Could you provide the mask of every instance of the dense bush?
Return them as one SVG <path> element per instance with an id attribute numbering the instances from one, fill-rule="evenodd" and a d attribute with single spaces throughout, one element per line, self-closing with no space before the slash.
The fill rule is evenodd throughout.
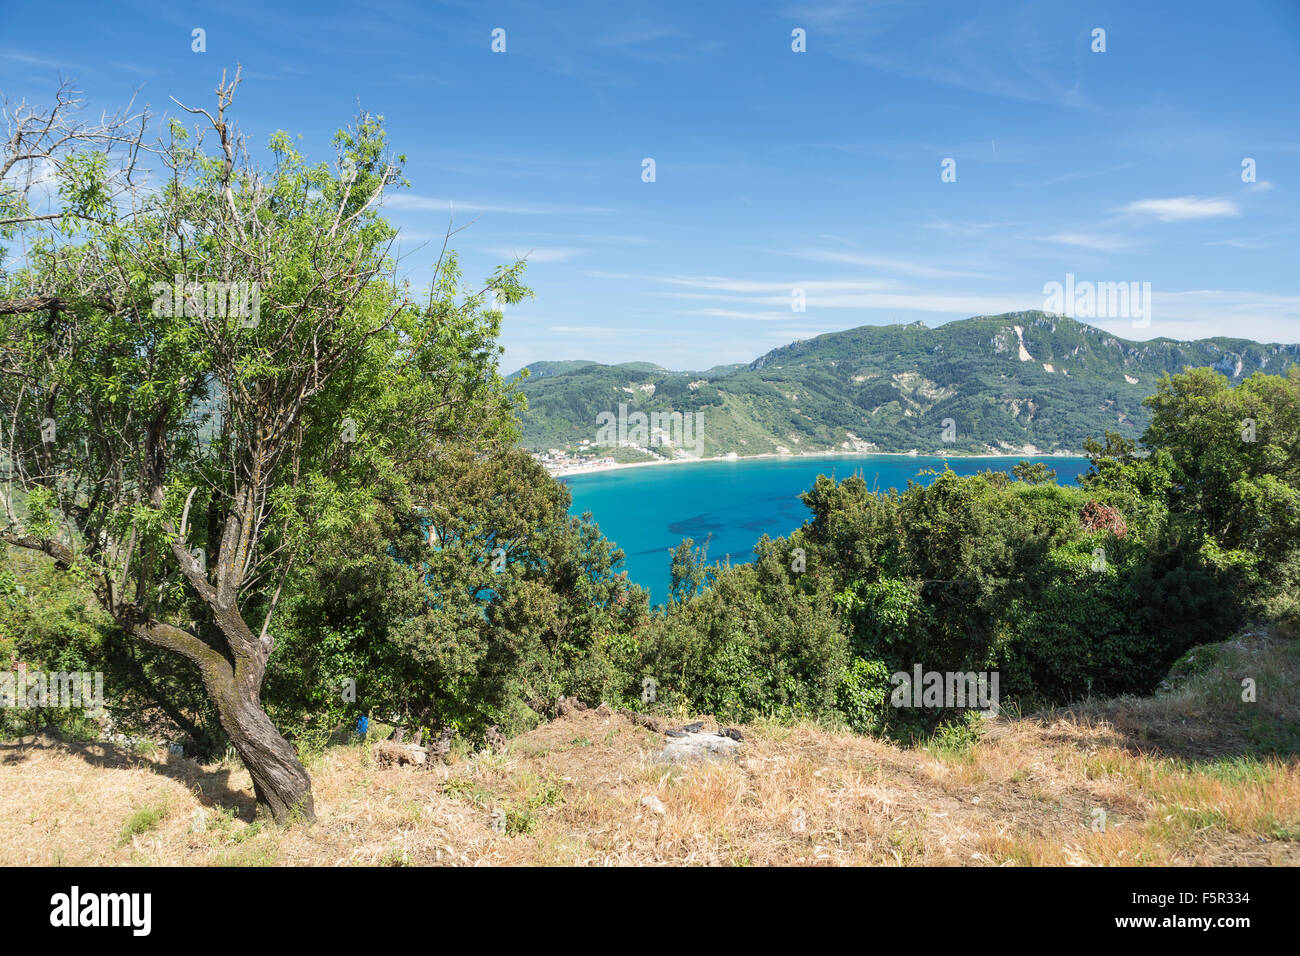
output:
<path id="1" fill-rule="evenodd" d="M 1189 646 L 1221 639 L 1252 613 L 1288 620 L 1297 614 L 1300 553 L 1300 471 L 1293 449 L 1300 445 L 1300 374 L 1250 377 L 1234 390 L 1221 375 L 1199 370 L 1161 381 L 1144 447 L 1113 433 L 1086 446 L 1094 466 L 1078 487 L 1057 487 L 1045 469 L 1018 467 L 1012 474 L 989 473 L 963 478 L 947 470 L 930 483 L 877 495 L 857 476 L 838 483 L 824 476 L 802 497 L 812 517 L 789 538 L 763 542 L 754 572 L 727 568 L 710 587 L 697 587 L 703 571 L 675 555 L 674 582 L 690 582 L 652 625 L 646 659 L 678 665 L 677 695 L 696 707 L 734 714 L 791 712 L 772 703 L 791 695 L 761 661 L 792 636 L 767 629 L 803 627 L 789 595 L 821 602 L 831 594 L 848 653 L 834 687 L 836 715 L 859 730 L 909 735 L 950 715 L 899 711 L 886 705 L 891 675 L 900 671 L 999 672 L 1001 697 L 1028 705 L 1067 701 L 1091 694 L 1148 693 Z M 828 630 L 814 643 L 831 647 Z"/>
<path id="2" fill-rule="evenodd" d="M 491 723 L 513 732 L 532 726 L 561 693 L 592 699 L 623 697 L 632 667 L 632 631 L 646 615 L 646 596 L 616 570 L 623 557 L 588 519 L 568 516 L 569 493 L 524 452 L 515 448 L 486 455 L 452 448 L 436 460 L 421 464 L 412 486 L 417 505 L 395 496 L 381 509 L 325 540 L 314 565 L 298 572 L 268 674 L 269 697 L 283 712 L 276 718 L 322 732 L 372 712 L 386 720 L 434 729 L 450 726 L 475 736 Z"/>
<path id="3" fill-rule="evenodd" d="M 834 714 L 837 690 L 848 659 L 848 642 L 828 591 L 808 593 L 791 575 L 784 553 L 765 538 L 757 544 L 755 564 L 722 567 L 710 587 L 684 601 L 674 601 L 646 627 L 641 643 L 642 671 L 656 681 L 658 702 L 668 706 L 681 703 L 692 709 L 713 713 L 723 720 L 742 721 L 758 717 L 829 719 Z"/>

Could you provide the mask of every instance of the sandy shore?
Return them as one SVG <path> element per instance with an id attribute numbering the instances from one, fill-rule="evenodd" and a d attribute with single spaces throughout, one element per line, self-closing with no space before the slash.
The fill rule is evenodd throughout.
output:
<path id="1" fill-rule="evenodd" d="M 687 458 L 608 464 L 597 464 L 559 471 L 548 471 L 557 478 L 625 469 L 712 462 L 731 462 L 770 459 L 826 458 L 970 458 L 975 459 L 1012 458 L 1016 459 L 1043 458 L 1077 458 L 1086 457 L 1083 453 L 1065 452 L 1048 453 L 1036 452 L 995 453 L 939 452 L 896 453 L 847 451 L 810 451 L 794 454 L 768 453 L 743 456 L 720 456 L 701 458 Z"/>

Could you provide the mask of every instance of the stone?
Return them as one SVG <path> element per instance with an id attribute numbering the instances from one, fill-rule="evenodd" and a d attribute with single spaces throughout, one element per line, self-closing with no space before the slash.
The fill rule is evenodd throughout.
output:
<path id="1" fill-rule="evenodd" d="M 651 795 L 641 797 L 640 804 L 650 809 L 654 814 L 662 816 L 666 813 L 665 807 L 657 796 Z"/>
<path id="2" fill-rule="evenodd" d="M 429 756 L 428 749 L 407 744 L 400 744 L 390 740 L 384 740 L 376 743 L 372 748 L 372 752 L 377 765 L 382 767 L 407 765 L 422 766 L 427 765 Z"/>
<path id="3" fill-rule="evenodd" d="M 695 732 L 672 737 L 666 741 L 665 749 L 658 755 L 658 762 L 677 763 L 699 760 L 724 760 L 736 758 L 743 747 L 742 743 L 730 737 L 712 733 Z"/>
<path id="4" fill-rule="evenodd" d="M 562 717 L 577 712 L 582 712 L 588 710 L 586 704 L 574 697 L 567 697 L 561 694 L 557 701 L 556 708 L 556 715 Z"/>

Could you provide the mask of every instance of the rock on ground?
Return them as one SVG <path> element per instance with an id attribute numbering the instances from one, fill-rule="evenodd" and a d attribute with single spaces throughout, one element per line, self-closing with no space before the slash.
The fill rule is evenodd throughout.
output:
<path id="1" fill-rule="evenodd" d="M 742 743 L 731 738 L 710 732 L 696 732 L 677 737 L 671 737 L 667 740 L 665 748 L 658 756 L 659 762 L 676 763 L 694 760 L 724 760 L 736 757 L 742 748 Z"/>

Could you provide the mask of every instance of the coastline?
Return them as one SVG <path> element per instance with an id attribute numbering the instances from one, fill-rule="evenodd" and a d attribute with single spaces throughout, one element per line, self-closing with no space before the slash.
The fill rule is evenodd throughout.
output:
<path id="1" fill-rule="evenodd" d="M 546 470 L 555 478 L 561 479 L 566 477 L 635 468 L 652 467 L 698 463 L 736 462 L 772 459 L 827 458 L 964 458 L 977 459 L 1014 458 L 1018 459 L 1041 458 L 1077 458 L 1086 457 L 1082 453 L 1064 452 L 1045 453 L 1037 452 L 970 453 L 966 452 L 942 453 L 903 453 L 844 451 L 811 451 L 794 454 L 784 454 L 775 452 L 741 456 L 720 456 L 697 458 L 692 457 L 654 461 L 599 464 L 557 471 Z"/>

